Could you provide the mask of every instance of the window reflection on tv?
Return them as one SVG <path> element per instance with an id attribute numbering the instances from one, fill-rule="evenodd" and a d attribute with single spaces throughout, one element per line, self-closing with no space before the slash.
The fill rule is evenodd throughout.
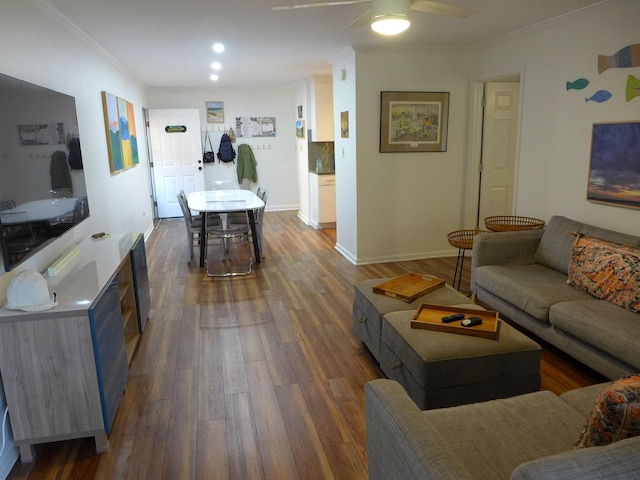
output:
<path id="1" fill-rule="evenodd" d="M 0 244 L 5 272 L 9 271 L 49 243 L 88 217 L 89 209 L 82 160 L 74 97 L 0 74 L 0 180 Z"/>

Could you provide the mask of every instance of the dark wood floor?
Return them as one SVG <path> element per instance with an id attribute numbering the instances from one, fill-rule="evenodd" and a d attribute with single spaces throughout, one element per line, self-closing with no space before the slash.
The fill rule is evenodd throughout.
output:
<path id="1" fill-rule="evenodd" d="M 318 232 L 302 224 L 293 212 L 268 212 L 265 216 L 266 258 L 248 278 L 210 279 L 195 265 L 188 263 L 185 228 L 182 219 L 162 220 L 147 243 L 152 299 L 151 318 L 131 366 L 131 376 L 110 436 L 109 452 L 96 456 L 91 438 L 39 445 L 35 464 L 28 466 L 15 465 L 9 479 L 169 479 L 367 479 L 363 387 L 367 381 L 382 376 L 372 356 L 355 336 L 351 328 L 352 283 L 360 279 L 396 276 L 408 271 L 429 272 L 452 282 L 455 257 L 360 266 L 352 265 L 334 249 L 335 232 Z M 543 388 L 558 392 L 600 381 L 601 377 L 547 348 L 542 361 Z M 461 289 L 468 289 L 470 262 L 466 262 Z"/>

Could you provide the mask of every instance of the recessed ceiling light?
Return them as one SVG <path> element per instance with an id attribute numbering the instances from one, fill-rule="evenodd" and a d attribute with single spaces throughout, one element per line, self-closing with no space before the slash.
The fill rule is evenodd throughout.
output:
<path id="1" fill-rule="evenodd" d="M 218 81 L 219 78 L 218 75 L 214 74 L 209 77 L 212 81 Z"/>
<path id="2" fill-rule="evenodd" d="M 220 70 L 221 68 L 221 63 L 219 62 L 214 62 L 211 64 L 211 68 L 215 70 Z"/>
<path id="3" fill-rule="evenodd" d="M 220 53 L 224 52 L 225 48 L 223 44 L 219 43 L 215 43 L 212 48 L 216 53 Z"/>

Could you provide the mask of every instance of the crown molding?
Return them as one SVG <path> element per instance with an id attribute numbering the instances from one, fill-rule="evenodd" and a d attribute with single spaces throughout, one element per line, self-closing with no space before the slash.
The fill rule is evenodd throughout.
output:
<path id="1" fill-rule="evenodd" d="M 489 46 L 499 43 L 501 44 L 510 39 L 534 33 L 538 33 L 559 25 L 563 25 L 571 23 L 581 18 L 591 16 L 631 2 L 636 0 L 601 0 L 603 1 L 576 10 L 523 28 L 491 39 L 480 43 L 471 48 L 477 48 Z"/>
<path id="2" fill-rule="evenodd" d="M 31 5 L 75 37 L 113 65 L 119 70 L 131 78 L 134 78 L 130 71 L 115 57 L 93 38 L 69 19 L 46 0 L 27 0 Z"/>

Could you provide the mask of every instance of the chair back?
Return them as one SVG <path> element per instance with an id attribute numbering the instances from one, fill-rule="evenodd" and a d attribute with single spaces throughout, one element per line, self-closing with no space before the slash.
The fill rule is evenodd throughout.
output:
<path id="1" fill-rule="evenodd" d="M 192 222 L 192 218 L 190 209 L 188 207 L 188 202 L 185 194 L 183 190 L 182 190 L 177 194 L 177 198 L 186 222 L 189 224 Z"/>
<path id="2" fill-rule="evenodd" d="M 76 224 L 85 219 L 89 216 L 89 208 L 87 196 L 78 197 L 74 203 L 73 218 L 73 223 Z"/>

